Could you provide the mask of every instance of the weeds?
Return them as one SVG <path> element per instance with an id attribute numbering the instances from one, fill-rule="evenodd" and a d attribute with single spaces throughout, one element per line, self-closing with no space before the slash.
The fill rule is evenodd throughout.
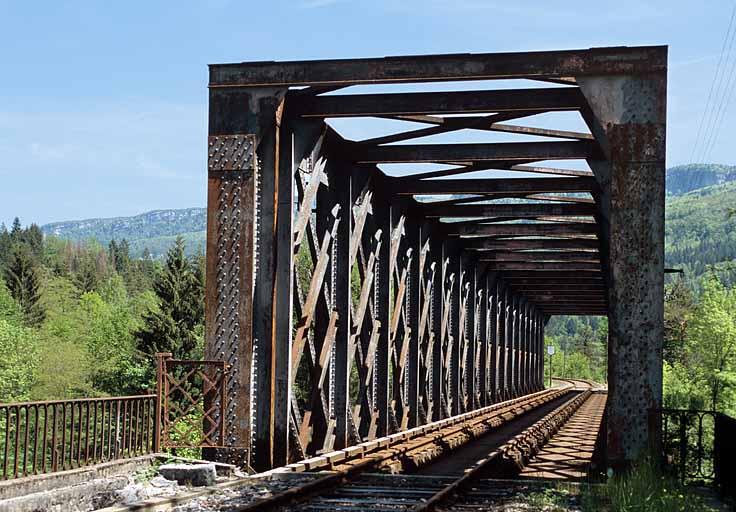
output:
<path id="1" fill-rule="evenodd" d="M 620 512 L 688 512 L 692 511 L 705 512 L 718 510 L 708 505 L 702 497 L 673 478 L 662 474 L 660 470 L 648 458 L 635 465 L 630 472 L 612 476 L 604 486 L 586 486 L 582 495 L 582 507 L 585 512 L 601 511 Z"/>

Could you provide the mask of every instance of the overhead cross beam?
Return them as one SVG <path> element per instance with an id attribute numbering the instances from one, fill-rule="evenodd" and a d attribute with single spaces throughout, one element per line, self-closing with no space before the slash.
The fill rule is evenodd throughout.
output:
<path id="1" fill-rule="evenodd" d="M 305 61 L 259 62 L 209 65 L 210 88 L 225 87 L 291 86 L 310 85 L 346 85 L 387 83 L 526 78 L 545 79 L 574 76 L 607 75 L 666 72 L 666 46 L 625 47 L 579 50 L 507 53 L 404 56 L 356 59 L 340 59 Z"/>
<path id="2" fill-rule="evenodd" d="M 513 203 L 509 204 L 478 204 L 443 206 L 438 207 L 429 205 L 422 208 L 425 216 L 429 218 L 450 217 L 473 217 L 496 216 L 522 218 L 544 216 L 573 217 L 592 216 L 597 213 L 596 205 L 568 203 Z"/>
<path id="3" fill-rule="evenodd" d="M 479 261 L 504 261 L 508 262 L 529 261 L 591 261 L 600 262 L 600 255 L 598 252 L 572 251 L 565 252 L 561 251 L 546 251 L 524 252 L 515 251 L 513 252 L 495 252 L 488 254 L 482 254 L 478 257 Z"/>
<path id="4" fill-rule="evenodd" d="M 555 130 L 524 126 L 502 124 L 501 121 L 521 118 L 542 113 L 542 111 L 514 111 L 482 116 L 442 117 L 423 115 L 419 116 L 395 115 L 383 115 L 375 117 L 390 119 L 426 123 L 434 126 L 387 135 L 359 141 L 361 145 L 377 145 L 404 141 L 466 129 L 500 132 L 576 140 L 593 139 L 592 135 L 588 133 L 562 130 Z"/>
<path id="5" fill-rule="evenodd" d="M 597 182 L 592 178 L 495 178 L 491 179 L 447 179 L 417 180 L 413 181 L 403 180 L 396 184 L 394 189 L 396 194 L 417 195 L 458 194 L 509 193 L 525 194 L 540 193 L 565 193 L 592 192 L 597 190 Z"/>
<path id="6" fill-rule="evenodd" d="M 481 253 L 490 251 L 507 250 L 542 250 L 565 249 L 598 249 L 600 245 L 599 240 L 588 238 L 548 238 L 526 239 L 503 239 L 473 238 L 464 240 L 464 248 L 475 250 Z"/>
<path id="7" fill-rule="evenodd" d="M 598 155 L 597 144 L 590 141 L 577 141 L 573 142 L 532 142 L 449 144 L 393 145 L 366 147 L 357 143 L 349 151 L 357 163 L 396 163 L 484 161 L 512 161 L 517 160 L 530 161 L 580 159 L 594 158 Z"/>
<path id="8" fill-rule="evenodd" d="M 451 223 L 446 223 L 442 225 L 448 234 L 453 235 L 471 235 L 515 237 L 542 236 L 593 235 L 598 233 L 598 227 L 594 224 L 572 222 L 568 224 L 556 223 L 501 224 L 493 224 L 465 225 L 455 226 Z"/>
<path id="9" fill-rule="evenodd" d="M 306 117 L 349 117 L 388 116 L 422 114 L 449 114 L 530 111 L 559 111 L 580 110 L 585 104 L 585 100 L 578 88 L 549 88 L 541 89 L 461 91 L 449 92 L 430 92 L 317 96 L 306 99 L 297 105 L 297 114 Z"/>
<path id="10" fill-rule="evenodd" d="M 500 271 L 509 270 L 551 270 L 574 271 L 600 271 L 601 267 L 600 263 L 572 262 L 565 261 L 563 262 L 536 262 L 495 262 L 491 265 L 491 269 Z"/>

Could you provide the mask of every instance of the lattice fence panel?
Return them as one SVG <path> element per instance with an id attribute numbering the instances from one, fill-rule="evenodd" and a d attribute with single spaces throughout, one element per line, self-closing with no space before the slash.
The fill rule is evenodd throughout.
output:
<path id="1" fill-rule="evenodd" d="M 228 365 L 221 361 L 194 361 L 163 358 L 161 371 L 159 375 L 161 392 L 160 401 L 162 409 L 161 444 L 162 448 L 214 448 L 226 446 L 226 425 L 224 411 L 227 406 L 227 379 Z"/>

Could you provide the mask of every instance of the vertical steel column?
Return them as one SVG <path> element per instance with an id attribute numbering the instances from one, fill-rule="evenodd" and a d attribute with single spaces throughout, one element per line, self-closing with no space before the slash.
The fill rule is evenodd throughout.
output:
<path id="1" fill-rule="evenodd" d="M 498 319 L 499 335 L 498 333 L 499 356 L 498 372 L 499 374 L 499 400 L 503 401 L 508 399 L 507 371 L 507 364 L 508 356 L 507 352 L 508 320 L 508 292 L 505 286 L 500 289 L 499 294 Z"/>
<path id="2" fill-rule="evenodd" d="M 490 356 L 490 379 L 489 383 L 490 393 L 490 401 L 492 405 L 498 401 L 498 307 L 499 291 L 498 279 L 495 282 L 491 281 L 488 287 L 489 326 Z"/>
<path id="3" fill-rule="evenodd" d="M 510 351 L 511 363 L 510 361 L 511 373 L 511 381 L 510 385 L 513 398 L 518 397 L 518 345 L 519 323 L 518 319 L 519 303 L 518 297 L 516 294 L 512 294 L 511 299 L 511 308 Z"/>
<path id="4" fill-rule="evenodd" d="M 514 354 L 516 358 L 514 362 L 514 387 L 516 390 L 516 396 L 521 395 L 522 371 L 522 366 L 524 359 L 524 305 L 521 297 L 516 296 L 514 303 L 514 331 L 515 347 Z"/>
<path id="5" fill-rule="evenodd" d="M 545 352 L 544 333 L 544 324 L 542 312 L 538 312 L 537 317 L 537 339 L 538 347 L 537 351 L 538 363 L 537 374 L 538 386 L 539 390 L 544 389 L 544 356 Z"/>
<path id="6" fill-rule="evenodd" d="M 285 118 L 283 123 L 277 123 L 277 134 L 279 153 L 279 163 L 276 167 L 276 203 L 274 224 L 276 229 L 274 244 L 275 253 L 274 304 L 271 346 L 273 347 L 274 396 L 273 416 L 273 466 L 281 466 L 289 463 L 289 439 L 291 384 L 291 352 L 293 328 L 293 220 L 294 198 L 294 137 L 293 128 Z"/>
<path id="7" fill-rule="evenodd" d="M 507 313 L 507 386 L 509 398 L 515 398 L 515 370 L 514 366 L 515 362 L 514 353 L 515 323 L 515 297 L 510 290 L 507 293 L 508 304 Z"/>
<path id="8" fill-rule="evenodd" d="M 475 354 L 476 356 L 476 320 L 475 316 L 477 299 L 476 294 L 476 269 L 472 261 L 465 261 L 464 265 L 465 271 L 465 281 L 464 286 L 468 286 L 465 316 L 466 314 L 466 328 L 464 334 L 466 346 L 466 357 L 464 362 L 465 370 L 465 387 L 467 395 L 467 405 L 466 410 L 473 410 L 476 405 L 476 372 L 477 368 Z"/>
<path id="9" fill-rule="evenodd" d="M 390 380 L 390 303 L 391 277 L 390 258 L 393 208 L 387 197 L 380 195 L 375 201 L 382 201 L 385 207 L 374 210 L 377 225 L 381 232 L 381 244 L 378 257 L 376 284 L 376 314 L 380 327 L 376 351 L 375 373 L 376 377 L 376 407 L 378 411 L 378 417 L 377 436 L 384 436 L 389 434 Z M 376 186 L 377 191 L 382 187 Z"/>
<path id="10" fill-rule="evenodd" d="M 525 313 L 526 300 L 518 297 L 517 316 L 518 320 L 517 335 L 518 340 L 517 345 L 517 391 L 518 395 L 523 395 L 524 391 L 524 365 L 525 353 L 524 349 L 525 337 Z"/>
<path id="11" fill-rule="evenodd" d="M 545 385 L 544 377 L 545 367 L 544 369 L 546 358 L 545 359 L 546 350 L 544 336 L 544 330 L 545 320 L 542 314 L 540 312 L 539 317 L 538 327 L 539 349 L 539 368 L 538 373 L 539 385 L 540 389 L 544 389 Z"/>
<path id="12" fill-rule="evenodd" d="M 662 350 L 664 330 L 664 231 L 667 69 L 660 66 L 656 72 L 635 74 L 580 77 L 580 88 L 590 108 L 586 121 L 601 144 L 606 159 L 589 162 L 602 191 L 597 200 L 599 211 L 598 220 L 604 240 L 608 239 L 606 265 L 608 290 L 609 334 L 607 425 L 607 453 L 610 464 L 626 466 L 650 448 L 658 452 L 661 434 L 660 425 L 650 424 L 648 411 L 662 407 Z M 666 48 L 661 48 L 658 56 L 666 62 Z"/>
<path id="13" fill-rule="evenodd" d="M 334 345 L 334 373 L 335 377 L 334 408 L 336 434 L 334 447 L 339 450 L 350 445 L 349 430 L 349 392 L 350 366 L 349 362 L 351 325 L 351 276 L 350 245 L 352 230 L 352 211 L 353 201 L 352 178 L 352 167 L 342 165 L 332 173 L 330 186 L 334 188 L 335 197 L 340 207 L 340 221 L 335 242 L 336 246 L 334 267 L 335 271 L 333 284 L 335 296 L 334 300 L 338 318 L 336 335 Z"/>
<path id="14" fill-rule="evenodd" d="M 408 381 L 406 402 L 409 409 L 408 422 L 409 429 L 419 425 L 419 339 L 420 306 L 421 302 L 420 297 L 421 282 L 423 278 L 420 272 L 420 261 L 422 234 L 422 230 L 418 222 L 412 218 L 406 220 L 407 244 L 411 253 L 410 265 L 407 273 L 408 285 L 406 303 L 409 330 L 408 369 Z"/>
<path id="15" fill-rule="evenodd" d="M 276 408 L 283 406 L 275 390 L 275 359 L 280 346 L 274 344 L 273 328 L 275 273 L 277 249 L 276 226 L 280 160 L 280 125 L 286 92 L 283 88 L 247 89 L 210 89 L 209 126 L 210 150 L 215 166 L 210 176 L 208 202 L 208 282 L 207 299 L 207 355 L 235 362 L 230 381 L 230 425 L 227 429 L 228 444 L 232 446 L 251 446 L 250 464 L 258 470 L 273 467 L 274 416 Z M 221 182 L 226 173 L 249 154 L 237 138 L 252 134 L 259 163 L 249 179 L 240 184 Z M 226 149 L 213 138 L 225 136 L 236 145 Z M 237 298 L 229 293 L 227 283 L 237 283 Z M 215 154 L 223 151 L 227 153 L 219 159 Z M 225 302 L 228 308 L 227 315 L 221 307 Z M 253 418 L 254 431 L 249 430 Z M 252 372 L 256 381 L 249 380 Z"/>
<path id="16" fill-rule="evenodd" d="M 524 352 L 523 364 L 524 366 L 522 376 L 523 379 L 522 386 L 523 393 L 526 394 L 530 392 L 531 374 L 531 321 L 530 317 L 531 305 L 528 301 L 524 308 L 524 342 L 523 346 Z"/>
<path id="17" fill-rule="evenodd" d="M 444 288 L 444 244 L 439 238 L 431 240 L 431 250 L 436 266 L 432 288 L 431 323 L 434 339 L 432 351 L 432 421 L 443 419 L 442 397 L 443 383 L 445 368 L 442 341 L 443 296 Z"/>
<path id="18" fill-rule="evenodd" d="M 461 391 L 460 379 L 461 375 L 460 368 L 461 360 L 461 355 L 460 351 L 461 341 L 460 311 L 462 294 L 462 264 L 460 255 L 453 247 L 453 252 L 450 258 L 450 273 L 454 281 L 452 298 L 450 305 L 451 309 L 450 314 L 450 339 L 452 343 L 451 350 L 450 373 L 450 386 L 451 414 L 456 415 L 460 413 Z"/>
<path id="19" fill-rule="evenodd" d="M 490 292 L 488 284 L 488 273 L 484 273 L 486 274 L 479 278 L 480 282 L 478 297 L 479 304 L 478 309 L 479 315 L 478 320 L 479 324 L 477 330 L 480 344 L 479 365 L 479 382 L 480 406 L 484 407 L 488 405 L 489 358 L 489 318 L 488 297 Z"/>
<path id="20" fill-rule="evenodd" d="M 522 395 L 523 393 L 524 343 L 524 316 L 525 300 L 518 296 L 517 301 L 517 348 L 516 352 L 517 356 L 516 366 L 517 368 L 516 381 L 517 395 Z"/>
<path id="21" fill-rule="evenodd" d="M 538 314 L 536 306 L 532 308 L 531 321 L 531 339 L 532 361 L 532 367 L 531 382 L 533 391 L 538 391 L 537 380 L 537 376 L 539 361 L 538 357 L 537 334 L 537 316 Z"/>

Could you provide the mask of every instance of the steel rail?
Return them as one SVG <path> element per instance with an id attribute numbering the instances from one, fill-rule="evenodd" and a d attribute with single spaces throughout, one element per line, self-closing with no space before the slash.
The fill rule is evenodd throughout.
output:
<path id="1" fill-rule="evenodd" d="M 502 446 L 489 454 L 464 472 L 463 476 L 452 482 L 436 493 L 427 501 L 412 508 L 412 512 L 427 512 L 431 511 L 457 494 L 459 490 L 469 485 L 486 472 L 493 464 L 498 462 L 510 448 L 519 443 L 526 443 L 528 439 L 537 437 L 542 430 L 546 430 L 542 440 L 533 449 L 536 453 L 543 443 L 550 439 L 559 429 L 579 408 L 593 393 L 589 390 L 593 386 L 588 382 L 584 382 L 589 389 L 577 395 L 557 408 Z M 583 382 L 566 379 L 558 379 L 573 382 Z"/>
<path id="2" fill-rule="evenodd" d="M 526 405 L 543 400 L 538 406 L 548 403 L 570 392 L 571 385 L 542 391 L 497 404 L 475 411 L 429 424 L 406 432 L 395 434 L 385 439 L 395 438 L 393 443 L 377 446 L 369 453 L 358 452 L 355 456 L 334 461 L 339 463 L 336 472 L 279 493 L 258 501 L 228 509 L 239 512 L 248 512 L 268 510 L 295 501 L 300 501 L 325 492 L 345 483 L 356 476 L 389 460 L 399 458 L 407 453 L 432 443 L 495 417 L 501 417 L 511 412 L 514 416 L 502 418 L 504 423 L 528 412 Z M 340 452 L 323 456 L 329 461 L 330 456 L 340 458 Z M 271 471 L 270 475 L 285 471 Z M 334 463 L 330 462 L 329 466 L 333 469 Z"/>

